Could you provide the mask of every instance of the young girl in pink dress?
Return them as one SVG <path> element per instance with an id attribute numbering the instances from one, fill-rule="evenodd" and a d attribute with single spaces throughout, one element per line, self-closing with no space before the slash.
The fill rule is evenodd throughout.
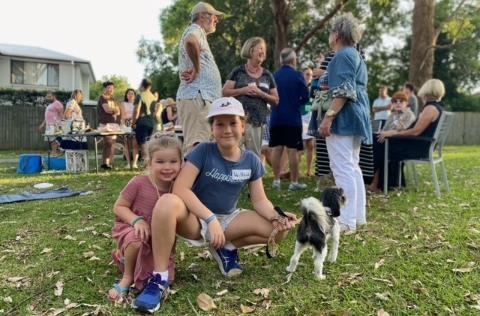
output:
<path id="1" fill-rule="evenodd" d="M 180 170 L 182 159 L 181 142 L 174 136 L 156 134 L 147 142 L 147 174 L 135 176 L 121 192 L 114 206 L 114 212 L 116 217 L 112 235 L 116 240 L 118 247 L 112 254 L 113 259 L 123 274 L 122 279 L 111 288 L 108 294 L 109 299 L 115 302 L 122 301 L 127 295 L 132 284 L 138 289 L 143 289 L 146 282 L 151 276 L 153 269 L 153 259 L 151 245 L 151 223 L 152 211 L 161 195 L 170 192 L 174 180 Z M 172 249 L 168 268 L 170 281 L 174 280 L 174 253 Z"/>

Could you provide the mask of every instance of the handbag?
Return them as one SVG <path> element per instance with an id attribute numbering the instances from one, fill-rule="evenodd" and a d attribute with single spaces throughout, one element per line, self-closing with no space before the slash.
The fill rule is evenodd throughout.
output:
<path id="1" fill-rule="evenodd" d="M 328 91 L 323 91 L 319 89 L 315 92 L 314 99 L 312 103 L 312 110 L 316 110 L 324 112 L 328 110 L 330 106 L 331 100 L 329 96 Z"/>

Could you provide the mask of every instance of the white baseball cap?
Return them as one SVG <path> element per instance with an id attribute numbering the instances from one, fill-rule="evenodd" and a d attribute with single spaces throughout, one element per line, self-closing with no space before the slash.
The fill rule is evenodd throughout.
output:
<path id="1" fill-rule="evenodd" d="M 224 115 L 235 115 L 245 117 L 245 113 L 242 104 L 236 99 L 232 97 L 224 97 L 217 99 L 212 102 L 211 108 L 207 116 L 207 119 L 215 116 Z"/>

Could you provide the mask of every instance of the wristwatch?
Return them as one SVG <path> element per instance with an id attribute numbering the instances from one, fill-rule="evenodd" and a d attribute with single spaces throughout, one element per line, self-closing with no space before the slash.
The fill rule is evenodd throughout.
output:
<path id="1" fill-rule="evenodd" d="M 328 117 L 332 117 L 332 118 L 336 116 L 337 112 L 334 110 L 331 109 L 327 110 L 327 111 L 325 115 Z"/>

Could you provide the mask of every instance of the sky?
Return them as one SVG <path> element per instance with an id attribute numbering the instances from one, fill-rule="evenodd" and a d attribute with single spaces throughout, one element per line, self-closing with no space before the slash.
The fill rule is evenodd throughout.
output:
<path id="1" fill-rule="evenodd" d="M 136 51 L 139 40 L 143 37 L 153 40 L 161 40 L 159 17 L 160 10 L 172 4 L 174 0 L 137 0 L 133 1 L 103 0 L 84 0 L 80 1 L 66 0 L 2 0 L 2 16 L 0 20 L 0 43 L 36 46 L 60 52 L 90 61 L 94 71 L 96 79 L 100 80 L 104 75 L 125 75 L 132 86 L 137 86 L 141 81 L 143 74 L 143 67 L 137 60 Z"/>

